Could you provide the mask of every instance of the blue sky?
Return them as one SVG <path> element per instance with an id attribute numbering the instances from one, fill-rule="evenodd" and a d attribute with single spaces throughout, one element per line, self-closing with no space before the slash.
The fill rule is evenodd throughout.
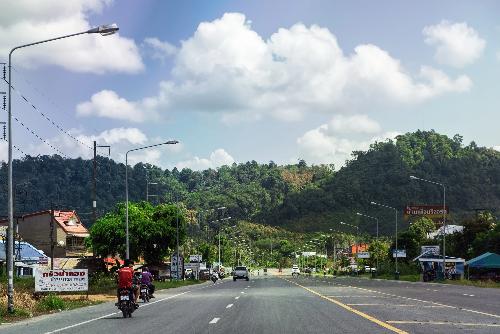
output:
<path id="1" fill-rule="evenodd" d="M 500 41 L 499 3 L 495 1 L 422 1 L 416 2 L 386 1 L 119 1 L 103 0 L 62 2 L 21 0 L 5 3 L 0 18 L 0 60 L 5 61 L 11 47 L 33 41 L 85 30 L 98 24 L 116 22 L 120 28 L 119 34 L 112 36 L 85 35 L 16 51 L 13 60 L 13 85 L 31 104 L 14 94 L 13 113 L 25 125 L 69 157 L 90 157 L 90 150 L 57 129 L 38 113 L 42 112 L 85 145 L 93 140 L 112 145 L 112 158 L 122 162 L 128 149 L 172 139 L 180 140 L 181 145 L 142 151 L 131 156 L 131 161 L 198 169 L 251 160 L 262 162 L 290 163 L 302 158 L 311 163 L 334 163 L 338 168 L 353 150 L 366 149 L 371 142 L 418 129 L 433 130 L 449 135 L 462 134 L 466 143 L 472 140 L 487 147 L 500 147 L 497 133 L 499 97 L 496 85 L 500 70 Z M 53 154 L 54 150 L 14 122 L 14 144 L 27 154 Z M 6 146 L 0 145 L 0 159 L 6 159 Z"/>

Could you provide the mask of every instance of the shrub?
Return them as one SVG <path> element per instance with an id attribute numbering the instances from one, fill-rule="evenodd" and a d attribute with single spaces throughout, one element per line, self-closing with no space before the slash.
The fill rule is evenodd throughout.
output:
<path id="1" fill-rule="evenodd" d="M 66 308 L 65 301 L 61 298 L 59 297 L 54 294 L 49 294 L 41 299 L 39 302 L 38 306 L 40 310 L 48 311 L 55 310 L 62 310 Z"/>

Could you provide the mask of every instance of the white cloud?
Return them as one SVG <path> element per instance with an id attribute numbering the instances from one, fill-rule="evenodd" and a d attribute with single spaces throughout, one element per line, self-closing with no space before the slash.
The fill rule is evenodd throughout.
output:
<path id="1" fill-rule="evenodd" d="M 147 51 L 151 53 L 151 57 L 155 59 L 164 60 L 169 57 L 175 55 L 177 52 L 177 48 L 173 45 L 165 41 L 161 41 L 157 38 L 154 37 L 144 38 L 144 45 Z"/>
<path id="2" fill-rule="evenodd" d="M 282 120 L 295 121 L 302 119 L 309 112 L 337 113 L 341 111 L 359 110 L 379 104 L 384 105 L 402 105 L 419 103 L 444 94 L 468 91 L 473 83 L 467 76 L 462 75 L 454 79 L 439 70 L 423 65 L 415 76 L 411 74 L 394 58 L 386 51 L 375 45 L 368 44 L 358 45 L 352 54 L 346 55 L 340 47 L 335 36 L 328 29 L 313 25 L 309 27 L 299 23 L 289 28 L 281 28 L 266 40 L 253 30 L 250 23 L 243 14 L 226 13 L 221 18 L 200 24 L 192 37 L 182 42 L 175 56 L 171 81 L 161 81 L 158 94 L 136 102 L 144 108 L 159 112 L 188 111 L 220 112 L 225 123 L 262 119 L 266 114 Z"/>
<path id="3" fill-rule="evenodd" d="M 425 37 L 425 42 L 430 45 L 436 47 L 435 59 L 440 63 L 460 68 L 473 63 L 481 56 L 485 47 L 486 43 L 472 27 L 468 26 L 466 22 L 454 23 L 444 20 L 437 25 L 427 26 L 422 30 Z"/>
<path id="4" fill-rule="evenodd" d="M 112 157 L 120 157 L 119 161 L 122 161 L 121 155 L 116 153 L 126 151 L 135 145 L 144 145 L 148 143 L 149 139 L 140 129 L 134 128 L 112 128 L 104 131 L 96 135 L 92 135 L 84 134 L 80 129 L 71 129 L 70 133 L 84 145 L 80 144 L 65 134 L 60 133 L 51 138 L 47 139 L 48 142 L 70 158 L 82 157 L 83 158 L 91 158 L 93 153 L 91 148 L 94 140 L 101 145 L 112 145 L 111 149 Z M 35 144 L 31 144 L 28 148 L 23 148 L 26 154 L 35 155 L 51 155 L 57 153 L 45 144 L 39 142 Z"/>
<path id="5" fill-rule="evenodd" d="M 123 98 L 119 97 L 116 92 L 108 90 L 102 90 L 91 97 L 90 101 L 83 102 L 77 105 L 76 110 L 78 116 L 96 116 L 114 119 L 127 120 L 133 122 L 142 122 L 145 118 L 145 114 L 134 102 L 130 102 Z"/>
<path id="6" fill-rule="evenodd" d="M 299 158 L 306 160 L 308 162 L 318 164 L 333 164 L 337 167 L 344 165 L 345 161 L 351 158 L 351 152 L 359 150 L 365 150 L 369 149 L 370 145 L 375 142 L 379 142 L 394 138 L 401 133 L 395 132 L 389 132 L 381 133 L 379 127 L 377 131 L 379 133 L 373 137 L 374 132 L 364 132 L 364 135 L 371 134 L 373 136 L 362 139 L 356 139 L 341 137 L 337 134 L 345 134 L 348 132 L 337 131 L 334 129 L 338 126 L 337 117 L 327 124 L 323 124 L 316 128 L 308 131 L 297 139 Z M 371 121 L 368 117 L 366 120 Z"/>
<path id="7" fill-rule="evenodd" d="M 232 165 L 235 161 L 233 157 L 223 149 L 219 148 L 212 152 L 208 158 L 200 158 L 196 156 L 191 159 L 179 162 L 174 166 L 179 169 L 188 168 L 194 170 L 201 170 L 211 168 L 216 168 L 225 165 Z"/>
<path id="8" fill-rule="evenodd" d="M 366 115 L 353 115 L 351 116 L 335 115 L 331 120 L 328 125 L 328 132 L 333 134 L 336 133 L 362 133 L 366 134 L 375 133 L 379 133 L 381 129 L 379 123 L 371 119 Z"/>
<path id="9" fill-rule="evenodd" d="M 112 0 L 75 0 L 69 1 L 47 0 L 41 1 L 18 0 L 3 2 L 0 14 L 0 54 L 8 54 L 10 49 L 21 44 L 48 39 L 66 34 L 86 31 L 93 27 L 89 21 L 89 16 L 102 13 L 103 9 L 111 5 Z M 75 72 L 88 72 L 100 74 L 107 72 L 137 73 L 144 68 L 137 46 L 133 40 L 122 37 L 118 34 L 103 37 L 98 34 L 84 34 L 59 41 L 55 41 L 24 49 L 14 54 L 14 63 L 29 68 L 45 65 L 56 65 Z"/>

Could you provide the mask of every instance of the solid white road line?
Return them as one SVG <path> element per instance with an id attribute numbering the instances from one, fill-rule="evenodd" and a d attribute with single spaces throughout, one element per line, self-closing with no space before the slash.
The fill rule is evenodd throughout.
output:
<path id="1" fill-rule="evenodd" d="M 214 318 L 208 323 L 211 324 L 215 324 L 221 319 L 219 318 Z"/>
<path id="2" fill-rule="evenodd" d="M 44 333 L 46 334 L 51 334 L 56 333 L 80 326 L 105 318 L 109 317 L 113 315 L 119 314 L 121 312 L 115 312 L 106 315 L 95 318 L 90 319 L 85 321 L 68 326 L 51 331 L 47 332 Z M 140 308 L 143 308 L 149 305 L 152 305 L 156 303 L 174 298 L 185 294 L 191 292 L 191 290 L 189 291 L 183 292 L 178 294 L 163 298 L 147 304 L 143 304 Z"/>
<path id="3" fill-rule="evenodd" d="M 463 326 L 492 327 L 500 327 L 500 324 L 475 323 L 455 322 L 449 322 L 429 321 L 387 321 L 387 323 L 400 324 L 415 324 L 426 325 L 424 324 L 433 325 L 440 325 L 459 326 Z"/>
<path id="4" fill-rule="evenodd" d="M 234 305 L 232 304 L 228 304 L 226 307 L 226 309 L 230 308 Z"/>

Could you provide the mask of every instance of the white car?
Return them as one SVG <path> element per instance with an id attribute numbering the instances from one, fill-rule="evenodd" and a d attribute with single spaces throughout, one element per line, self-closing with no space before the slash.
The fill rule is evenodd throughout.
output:
<path id="1" fill-rule="evenodd" d="M 292 275 L 298 275 L 300 274 L 300 270 L 298 266 L 299 265 L 293 265 L 292 268 Z"/>

